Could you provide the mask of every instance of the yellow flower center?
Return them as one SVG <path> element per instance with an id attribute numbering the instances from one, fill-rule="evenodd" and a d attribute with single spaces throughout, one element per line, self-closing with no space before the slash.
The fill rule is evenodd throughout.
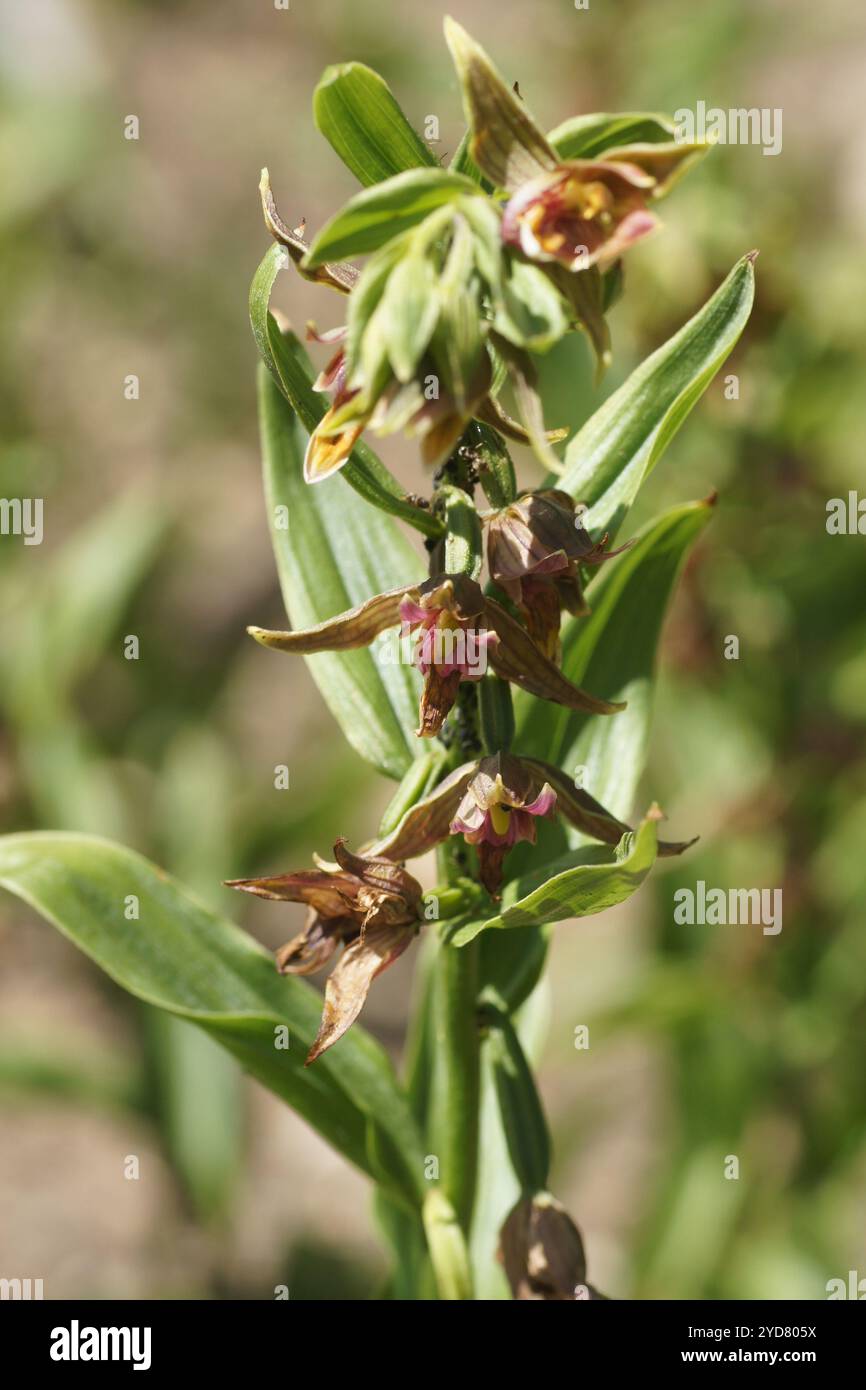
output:
<path id="1" fill-rule="evenodd" d="M 496 833 L 501 835 L 507 833 L 509 827 L 510 817 L 510 808 L 504 805 L 496 803 L 489 808 L 492 824 Z"/>

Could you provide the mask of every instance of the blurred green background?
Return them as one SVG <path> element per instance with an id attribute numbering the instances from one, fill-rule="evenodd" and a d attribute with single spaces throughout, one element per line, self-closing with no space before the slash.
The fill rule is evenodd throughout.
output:
<path id="1" fill-rule="evenodd" d="M 544 367 L 552 424 L 575 424 L 698 307 L 744 250 L 759 246 L 757 306 L 746 335 L 642 494 L 635 525 L 668 503 L 721 493 L 713 523 L 685 575 L 666 631 L 647 792 L 665 806 L 674 838 L 699 832 L 701 843 L 616 911 L 556 929 L 540 1078 L 555 1137 L 554 1189 L 584 1229 L 593 1282 L 615 1297 L 824 1298 L 826 1280 L 866 1269 L 866 935 L 866 646 L 866 541 L 825 533 L 826 501 L 866 487 L 864 273 L 866 24 L 857 0 L 710 0 L 592 0 L 588 12 L 560 0 L 504 8 L 490 0 L 454 0 L 449 9 L 485 44 L 546 127 L 583 110 L 782 107 L 783 152 L 770 159 L 756 146 L 718 147 L 663 206 L 664 232 L 629 255 L 625 294 L 612 316 L 616 364 L 598 393 L 582 342 L 558 349 Z M 311 92 L 325 64 L 356 57 L 383 72 L 416 127 L 438 116 L 443 157 L 455 150 L 463 125 L 437 6 L 268 1 L 0 0 L 0 154 L 2 270 L 0 496 L 45 498 L 45 543 L 0 537 L 0 830 L 59 827 L 105 833 L 143 850 L 273 947 L 298 927 L 293 909 L 239 900 L 219 885 L 223 877 L 303 865 L 337 835 L 368 836 L 391 792 L 342 745 L 304 667 L 255 649 L 243 627 L 282 621 L 260 490 L 247 286 L 267 243 L 255 188 L 265 163 L 285 218 L 315 227 L 355 189 L 310 118 Z M 44 1278 L 46 1297 L 268 1297 L 284 1282 L 294 1298 L 368 1297 L 383 1273 L 362 1180 L 192 1029 L 154 1017 L 120 994 L 47 926 L 4 897 L 0 914 L 0 1276 Z M 759 927 L 675 927 L 672 893 L 701 877 L 710 885 L 784 889 L 784 931 L 765 937 Z M 374 988 L 364 1020 L 399 1056 L 411 980 L 412 952 Z M 338 323 L 340 304 L 329 294 L 284 275 L 278 302 L 296 325 Z M 382 456 L 420 486 L 414 447 L 391 441 Z M 290 790 L 274 789 L 275 765 L 290 767 Z M 725 1155 L 739 1157 L 740 1179 L 724 1180 Z M 139 116 L 140 139 L 124 139 L 126 116 Z M 589 1025 L 591 1048 L 574 1048 L 577 1025 Z M 140 1158 L 139 1180 L 123 1177 L 128 1155 Z M 739 637 L 739 660 L 724 659 L 727 636 Z M 725 398 L 727 374 L 738 375 L 739 398 Z M 139 399 L 124 396 L 128 375 L 139 377 Z"/>

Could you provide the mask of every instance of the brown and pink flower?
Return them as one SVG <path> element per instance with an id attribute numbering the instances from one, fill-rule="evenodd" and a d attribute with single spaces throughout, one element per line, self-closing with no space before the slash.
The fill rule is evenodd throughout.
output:
<path id="1" fill-rule="evenodd" d="M 431 737 L 439 731 L 455 700 L 460 681 L 483 676 L 487 667 L 530 693 L 580 711 L 612 715 L 625 706 L 602 700 L 572 684 L 534 641 L 524 627 L 496 600 L 484 594 L 478 583 L 464 574 L 445 575 L 385 592 L 310 629 L 293 632 L 266 631 L 253 626 L 247 630 L 261 644 L 274 649 L 305 654 L 328 650 L 347 650 L 370 645 L 379 634 L 404 622 L 409 633 L 420 635 L 419 653 L 413 658 L 420 663 L 424 679 L 420 707 L 418 737 Z"/>
<path id="2" fill-rule="evenodd" d="M 707 149 L 705 144 L 680 142 L 673 138 L 662 143 L 632 143 L 606 149 L 600 158 L 563 159 L 530 115 L 520 97 L 509 89 L 485 52 L 458 23 L 446 19 L 446 35 L 463 87 L 466 111 L 472 133 L 470 147 L 474 160 L 487 179 L 510 195 L 503 212 L 502 233 L 505 244 L 517 248 L 531 261 L 556 263 L 572 271 L 608 268 L 629 248 L 658 227 L 658 220 L 646 203 L 664 194 L 684 168 Z"/>
<path id="3" fill-rule="evenodd" d="M 558 814 L 583 834 L 614 847 L 633 828 L 615 816 L 587 792 L 576 787 L 561 769 L 540 759 L 504 753 L 499 753 L 462 765 L 407 811 L 394 830 L 371 846 L 369 852 L 400 862 L 426 853 L 451 835 L 461 835 L 478 849 L 483 884 L 494 898 L 501 887 L 503 862 L 510 848 L 522 840 L 534 841 L 539 819 Z M 658 842 L 659 856 L 679 855 L 693 842 Z"/>
<path id="4" fill-rule="evenodd" d="M 508 851 L 520 841 L 536 842 L 536 817 L 553 817 L 558 797 L 547 780 L 538 791 L 531 775 L 516 759 L 500 753 L 483 761 L 467 788 L 449 828 L 452 834 L 462 834 L 466 842 L 475 846 L 478 854 L 481 881 L 490 894 L 497 894 L 502 882 L 502 863 Z"/>
<path id="5" fill-rule="evenodd" d="M 503 212 L 502 235 L 506 244 L 518 247 L 529 260 L 559 262 L 574 272 L 597 265 L 603 270 L 609 267 L 623 252 L 656 229 L 659 219 L 646 207 L 646 199 L 655 187 L 655 178 L 635 164 L 625 161 L 571 161 L 524 184 L 507 203 Z"/>

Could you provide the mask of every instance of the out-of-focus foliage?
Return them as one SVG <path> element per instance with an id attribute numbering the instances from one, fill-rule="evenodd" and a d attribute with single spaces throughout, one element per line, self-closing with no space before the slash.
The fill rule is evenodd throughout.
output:
<path id="1" fill-rule="evenodd" d="M 782 107 L 783 152 L 766 158 L 756 146 L 716 148 L 664 208 L 664 231 L 629 257 L 626 293 L 611 314 L 615 363 L 597 392 L 586 345 L 572 341 L 553 349 L 542 370 L 550 423 L 574 428 L 706 299 L 741 253 L 760 248 L 757 307 L 736 352 L 674 442 L 628 520 L 628 535 L 658 511 L 719 490 L 714 516 L 690 563 L 666 641 L 646 783 L 676 824 L 702 833 L 688 860 L 658 868 L 629 909 L 555 929 L 552 1011 L 541 1074 L 557 1159 L 551 1184 L 582 1224 L 597 1284 L 622 1297 L 823 1297 L 826 1280 L 865 1266 L 866 1082 L 864 1075 L 866 836 L 866 537 L 826 534 L 826 501 L 866 487 L 862 154 L 864 26 L 853 1 L 704 5 L 668 0 L 576 9 L 564 0 L 507 9 L 472 0 L 457 15 L 474 33 L 497 32 L 497 55 L 548 129 L 575 110 Z M 418 131 L 436 114 L 443 163 L 456 149 L 463 118 L 435 7 L 293 7 L 56 1 L 41 7 L 2 5 L 8 33 L 0 68 L 0 248 L 4 310 L 0 339 L 0 496 L 45 498 L 45 543 L 0 536 L 0 829 L 70 828 L 108 833 L 163 863 L 218 909 L 235 911 L 219 880 L 327 850 L 333 833 L 366 834 L 381 810 L 370 774 L 343 748 L 301 669 L 254 660 L 243 631 L 250 619 L 283 621 L 262 504 L 245 291 L 263 244 L 256 184 L 264 163 L 314 231 L 355 189 L 314 129 L 307 96 L 325 64 L 358 57 L 383 73 Z M 64 1036 L 20 1020 L 0 1025 L 0 1084 L 9 1107 L 71 1104 L 151 1117 L 200 1215 L 231 1217 L 244 1123 L 236 1075 L 187 1025 L 156 1023 L 112 992 L 107 1005 L 135 1019 L 130 1068 L 67 1047 Z M 716 887 L 783 887 L 784 929 L 673 925 L 673 892 L 700 879 Z M 293 1297 L 318 1278 L 330 1297 L 367 1287 L 337 1247 L 289 1259 Z M 292 323 L 340 321 L 338 298 L 293 279 Z M 257 905 L 248 920 L 269 946 L 291 935 L 278 912 Z M 398 1038 L 405 1010 L 397 993 L 378 1027 L 388 1044 Z M 402 444 L 383 457 L 416 487 L 421 477 Z M 2 903 L 0 954 L 12 959 L 14 906 Z M 276 1221 L 298 1229 L 289 1173 Z M 591 1050 L 574 1050 L 574 1026 L 590 1026 Z M 140 140 L 123 139 L 126 114 L 139 114 Z M 739 1157 L 739 1180 L 723 1179 L 725 1156 Z M 289 767 L 289 791 L 275 789 L 275 765 Z M 154 1287 L 180 1293 L 168 1265 Z M 140 399 L 124 398 L 128 375 L 139 376 Z M 728 637 L 739 637 L 739 658 L 725 659 Z M 124 656 L 129 634 L 139 640 L 138 660 Z M 311 1227 L 304 1248 L 331 1239 Z"/>

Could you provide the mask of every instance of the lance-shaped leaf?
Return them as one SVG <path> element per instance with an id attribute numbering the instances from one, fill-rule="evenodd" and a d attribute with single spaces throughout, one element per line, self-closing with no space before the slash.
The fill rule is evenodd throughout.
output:
<path id="1" fill-rule="evenodd" d="M 587 862 L 601 857 L 602 850 L 578 850 L 538 871 L 521 877 L 506 885 L 503 894 L 501 912 L 486 921 L 475 921 L 458 930 L 453 939 L 455 947 L 465 945 L 481 932 L 488 929 L 533 927 L 598 913 L 625 900 L 635 892 L 652 868 L 657 853 L 656 814 L 644 819 L 636 832 L 630 832 L 622 839 L 615 860 L 602 862 Z"/>
<path id="2" fill-rule="evenodd" d="M 287 1102 L 353 1164 L 411 1204 L 423 1196 L 423 1154 L 412 1117 L 383 1049 L 357 1025 L 342 1041 L 337 1053 L 326 1053 L 312 1069 L 304 1067 L 304 1054 L 317 1032 L 321 1002 L 318 992 L 298 979 L 280 979 L 271 958 L 245 933 L 200 905 L 170 878 L 136 853 L 104 840 L 71 834 L 39 833 L 0 838 L 0 883 L 52 923 L 123 988 L 141 1000 L 196 1023 L 234 1055 L 253 1076 Z M 134 897 L 137 917 L 129 918 L 125 910 Z"/>
<path id="3" fill-rule="evenodd" d="M 492 1072 L 491 1061 L 485 1040 L 482 1045 L 482 1095 L 479 1149 L 479 1180 L 471 1243 L 477 1297 L 492 1300 L 511 1298 L 503 1269 L 497 1257 L 501 1226 L 520 1196 L 522 1183 L 514 1172 L 507 1139 L 503 1131 L 499 1100 Z M 549 1028 L 550 1007 L 546 992 L 542 988 L 525 1002 L 513 1019 L 525 1057 L 531 1065 L 538 1066 L 544 1038 Z M 480 941 L 482 959 L 485 945 L 507 948 L 509 940 L 522 939 L 521 932 L 503 936 L 488 935 Z"/>
<path id="4" fill-rule="evenodd" d="M 311 434 L 325 415 L 326 405 L 321 394 L 312 389 L 315 373 L 303 346 L 291 331 L 282 334 L 268 308 L 271 292 L 277 275 L 287 264 L 286 251 L 276 243 L 267 252 L 254 277 L 250 292 L 250 318 L 254 336 L 261 355 L 276 385 L 297 413 L 305 430 Z M 366 444 L 359 439 L 340 474 L 364 500 L 386 512 L 398 516 L 426 535 L 440 536 L 443 524 L 424 509 L 409 501 L 405 491 Z"/>
<path id="5" fill-rule="evenodd" d="M 377 314 L 377 318 L 395 376 L 404 385 L 412 380 L 421 357 L 427 348 L 439 317 L 437 279 L 433 264 L 425 254 L 410 250 L 396 265 L 390 275 Z"/>
<path id="6" fill-rule="evenodd" d="M 446 17 L 444 25 L 446 39 L 461 82 L 466 116 L 471 132 L 469 151 L 478 168 L 496 185 L 509 191 L 556 167 L 557 157 L 520 98 L 510 90 L 480 45 L 453 19 Z"/>
<path id="7" fill-rule="evenodd" d="M 311 487 L 302 478 L 306 436 L 290 406 L 262 368 L 260 372 L 260 405 L 265 489 L 272 539 L 286 608 L 293 623 L 314 626 L 380 589 L 387 590 L 422 570 L 421 562 L 389 517 L 357 498 L 341 474 Z M 326 702 L 353 747 L 372 764 L 391 777 L 400 778 L 411 764 L 418 746 L 412 732 L 416 716 L 419 686 L 417 673 L 407 664 L 379 664 L 367 649 L 314 655 L 308 664 Z"/>
<path id="8" fill-rule="evenodd" d="M 317 127 L 363 186 L 372 186 L 410 168 L 437 165 L 436 157 L 413 129 L 382 77 L 364 64 L 352 62 L 327 67 L 314 93 L 313 112 Z"/>
<path id="9" fill-rule="evenodd" d="M 380 835 L 386 835 L 398 825 L 406 812 L 441 780 L 448 755 L 443 745 L 437 742 L 433 748 L 429 748 L 411 764 L 383 814 L 379 830 Z"/>
<path id="10" fill-rule="evenodd" d="M 465 196 L 479 196 L 479 189 L 469 178 L 437 168 L 411 169 L 357 194 L 329 221 L 316 237 L 305 259 L 304 268 L 309 271 L 329 260 L 337 261 L 372 252 L 425 219 L 432 212 Z"/>
<path id="11" fill-rule="evenodd" d="M 621 525 L 640 487 L 738 339 L 750 314 L 754 293 L 754 251 L 742 258 L 716 293 L 684 327 L 631 374 L 570 441 L 556 485 L 590 507 L 584 522 L 593 531 L 614 533 Z"/>

